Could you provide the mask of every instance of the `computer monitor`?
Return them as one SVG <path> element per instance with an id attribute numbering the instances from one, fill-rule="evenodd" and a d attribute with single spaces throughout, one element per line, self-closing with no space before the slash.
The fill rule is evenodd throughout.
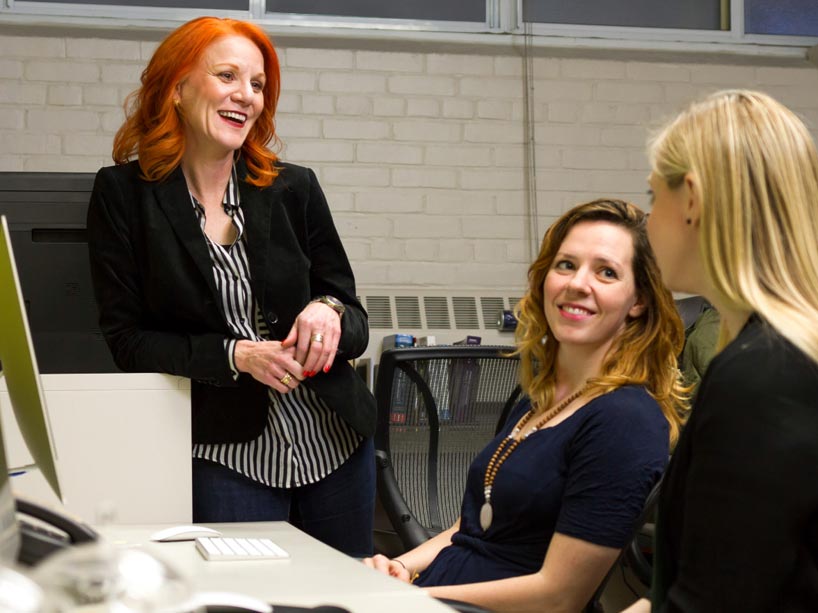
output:
<path id="1" fill-rule="evenodd" d="M 53 441 L 42 387 L 23 302 L 6 216 L 0 216 L 0 332 L 0 359 L 3 375 L 15 417 L 24 440 L 38 468 L 58 498 L 63 501 L 57 474 Z"/>

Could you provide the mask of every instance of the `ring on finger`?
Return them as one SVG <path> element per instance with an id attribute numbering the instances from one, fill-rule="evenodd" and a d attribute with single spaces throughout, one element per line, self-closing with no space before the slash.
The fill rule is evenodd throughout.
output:
<path id="1" fill-rule="evenodd" d="M 310 338 L 310 342 L 315 342 L 322 343 L 323 341 L 323 333 L 321 332 L 316 332 L 312 334 Z"/>
<path id="2" fill-rule="evenodd" d="M 280 380 L 281 383 L 285 386 L 289 384 L 292 379 L 292 377 L 291 373 L 287 372 Z"/>

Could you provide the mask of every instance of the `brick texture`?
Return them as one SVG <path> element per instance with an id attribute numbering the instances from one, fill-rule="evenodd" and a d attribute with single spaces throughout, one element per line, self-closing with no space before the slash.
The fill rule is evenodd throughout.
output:
<path id="1" fill-rule="evenodd" d="M 529 217 L 523 59 L 510 53 L 395 52 L 300 47 L 279 48 L 282 70 L 282 97 L 276 121 L 284 159 L 314 168 L 320 179 L 361 287 L 437 288 L 455 290 L 523 291 L 531 246 Z M 572 205 L 601 196 L 624 197 L 646 207 L 645 178 L 649 170 L 644 146 L 651 128 L 671 117 L 687 101 L 726 86 L 764 89 L 798 112 L 814 132 L 818 129 L 818 72 L 812 64 L 774 66 L 760 58 L 758 65 L 687 61 L 682 53 L 672 60 L 652 61 L 649 52 L 626 60 L 595 59 L 565 51 L 558 57 L 535 57 L 532 106 L 539 232 Z M 110 161 L 111 142 L 122 120 L 123 97 L 138 86 L 140 73 L 158 44 L 152 40 L 97 40 L 86 33 L 83 37 L 0 35 L 0 171 L 93 171 Z"/>

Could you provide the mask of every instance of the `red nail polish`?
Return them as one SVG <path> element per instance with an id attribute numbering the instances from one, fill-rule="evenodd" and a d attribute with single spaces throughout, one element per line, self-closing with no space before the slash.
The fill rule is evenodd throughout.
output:
<path id="1" fill-rule="evenodd" d="M 302 376 L 306 377 L 310 376 L 310 372 L 305 370 L 302 372 Z"/>
<path id="2" fill-rule="evenodd" d="M 324 367 L 323 371 L 324 373 L 328 373 L 330 369 L 329 365 L 328 365 Z"/>

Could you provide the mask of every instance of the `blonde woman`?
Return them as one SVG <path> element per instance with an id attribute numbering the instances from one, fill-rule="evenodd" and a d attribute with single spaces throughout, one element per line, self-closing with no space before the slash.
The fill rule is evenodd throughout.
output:
<path id="1" fill-rule="evenodd" d="M 663 285 L 646 236 L 644 212 L 619 200 L 600 200 L 580 205 L 564 214 L 546 233 L 539 256 L 529 269 L 529 288 L 519 307 L 518 348 L 522 365 L 522 384 L 528 395 L 512 412 L 504 430 L 477 456 L 469 471 L 460 517 L 453 527 L 392 561 L 381 555 L 365 560 L 365 564 L 408 582 L 417 572 L 416 584 L 428 588 L 431 595 L 476 603 L 493 610 L 576 612 L 585 606 L 630 536 L 647 494 L 666 464 L 669 442 L 676 439 L 680 423 L 681 391 L 675 359 L 683 340 L 683 328 L 670 294 Z"/>
<path id="2" fill-rule="evenodd" d="M 810 133 L 794 114 L 767 95 L 749 91 L 725 91 L 692 105 L 659 133 L 649 149 L 653 170 L 649 180 L 654 201 L 648 229 L 664 279 L 671 289 L 704 295 L 721 312 L 721 352 L 713 359 L 701 383 L 692 413 L 668 468 L 660 498 L 652 611 L 719 611 L 748 613 L 766 611 L 814 611 L 818 605 L 818 156 Z M 649 604 L 642 600 L 632 610 L 648 610 Z"/>

